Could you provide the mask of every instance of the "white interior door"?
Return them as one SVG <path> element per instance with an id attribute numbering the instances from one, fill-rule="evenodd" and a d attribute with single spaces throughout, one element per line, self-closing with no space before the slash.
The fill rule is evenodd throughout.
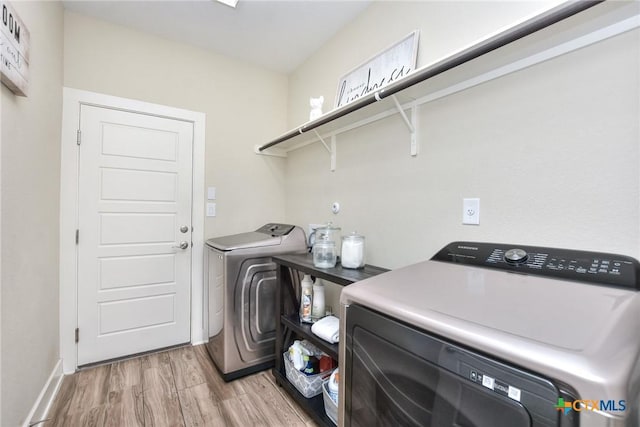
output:
<path id="1" fill-rule="evenodd" d="M 78 366 L 182 343 L 190 341 L 190 330 L 192 163 L 193 124 L 184 121 L 99 107 L 82 105 L 80 112 L 81 143 L 79 150 L 78 216 L 79 220 L 78 264 Z"/>

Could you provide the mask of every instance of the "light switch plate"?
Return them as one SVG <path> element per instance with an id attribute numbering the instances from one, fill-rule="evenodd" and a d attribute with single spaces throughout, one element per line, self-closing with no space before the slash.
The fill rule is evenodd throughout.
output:
<path id="1" fill-rule="evenodd" d="M 216 215 L 216 203 L 207 203 L 206 206 L 206 216 L 209 217 L 215 217 Z"/>
<path id="2" fill-rule="evenodd" d="M 215 200 L 216 198 L 216 188 L 214 187 L 208 187 L 207 192 L 207 199 L 210 200 Z"/>
<path id="3" fill-rule="evenodd" d="M 463 198 L 463 204 L 462 223 L 470 225 L 479 225 L 480 221 L 480 198 Z"/>

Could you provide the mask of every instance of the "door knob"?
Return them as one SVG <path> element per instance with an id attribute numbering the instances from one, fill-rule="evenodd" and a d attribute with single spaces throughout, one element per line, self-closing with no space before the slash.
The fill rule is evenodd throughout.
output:
<path id="1" fill-rule="evenodd" d="M 172 248 L 187 249 L 189 247 L 189 243 L 186 241 L 181 241 L 179 245 L 177 246 L 172 246 Z"/>
<path id="2" fill-rule="evenodd" d="M 185 225 L 184 225 L 182 226 L 181 226 L 179 230 L 180 230 L 181 233 L 187 233 L 189 231 L 189 227 Z"/>

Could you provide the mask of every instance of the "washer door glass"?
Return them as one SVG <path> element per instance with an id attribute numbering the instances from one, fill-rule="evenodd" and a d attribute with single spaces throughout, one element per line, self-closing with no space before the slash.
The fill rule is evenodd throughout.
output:
<path id="1" fill-rule="evenodd" d="M 531 419 L 528 412 L 520 403 L 492 392 L 457 375 L 453 374 L 362 329 L 354 330 L 352 359 L 349 396 L 350 404 L 346 416 L 346 425 L 352 426 L 489 427 L 503 426 L 516 427 L 531 427 Z"/>

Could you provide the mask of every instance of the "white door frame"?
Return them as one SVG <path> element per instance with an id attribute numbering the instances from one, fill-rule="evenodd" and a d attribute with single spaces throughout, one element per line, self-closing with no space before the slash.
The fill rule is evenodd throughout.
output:
<path id="1" fill-rule="evenodd" d="M 63 362 L 63 370 L 65 374 L 73 373 L 77 368 L 77 345 L 75 341 L 75 330 L 77 326 L 77 246 L 75 242 L 75 234 L 78 223 L 78 161 L 77 132 L 79 128 L 80 105 L 88 105 L 147 114 L 192 122 L 194 130 L 193 141 L 192 232 L 191 301 L 191 344 L 198 344 L 205 341 L 203 304 L 204 296 L 203 264 L 204 260 L 204 192 L 205 170 L 205 114 L 197 112 L 65 87 L 63 91 L 63 107 L 61 149 L 60 231 L 60 355 Z"/>

